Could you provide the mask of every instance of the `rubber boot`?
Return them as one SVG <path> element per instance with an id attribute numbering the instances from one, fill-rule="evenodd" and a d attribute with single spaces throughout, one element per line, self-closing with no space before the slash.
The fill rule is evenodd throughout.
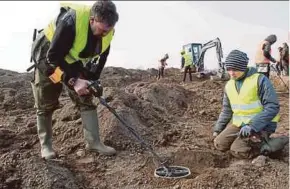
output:
<path id="1" fill-rule="evenodd" d="M 276 152 L 282 150 L 284 147 L 289 141 L 289 137 L 285 136 L 280 136 L 282 137 L 270 138 L 266 143 L 265 141 L 261 147 L 261 151 L 260 149 L 261 154 L 266 155 L 268 155 L 274 152 Z"/>
<path id="2" fill-rule="evenodd" d="M 47 114 L 37 115 L 37 126 L 38 136 L 40 141 L 41 149 L 41 157 L 47 160 L 52 159 L 56 157 L 56 153 L 53 151 L 52 144 L 52 113 Z"/>
<path id="3" fill-rule="evenodd" d="M 84 127 L 84 137 L 86 141 L 86 149 L 92 151 L 96 151 L 100 153 L 101 154 L 108 155 L 112 155 L 116 154 L 116 150 L 114 148 L 104 145 L 100 140 L 99 132 L 99 128 L 97 114 L 96 110 L 90 110 L 88 111 L 83 111 L 81 112 L 81 116 Z"/>

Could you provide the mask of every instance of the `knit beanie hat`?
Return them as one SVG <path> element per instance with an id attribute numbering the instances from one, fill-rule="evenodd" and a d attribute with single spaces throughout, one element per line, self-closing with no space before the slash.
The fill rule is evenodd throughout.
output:
<path id="1" fill-rule="evenodd" d="M 225 65 L 227 69 L 231 68 L 238 71 L 246 71 L 249 59 L 247 56 L 247 54 L 241 51 L 237 50 L 232 50 L 227 57 L 225 61 Z"/>

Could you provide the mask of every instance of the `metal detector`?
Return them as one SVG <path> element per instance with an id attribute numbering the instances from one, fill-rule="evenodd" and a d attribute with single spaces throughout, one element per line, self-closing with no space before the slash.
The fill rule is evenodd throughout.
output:
<path id="1" fill-rule="evenodd" d="M 154 174 L 155 177 L 165 178 L 169 179 L 178 178 L 182 178 L 187 177 L 191 175 L 190 169 L 186 167 L 180 166 L 170 166 L 166 165 L 166 162 L 162 162 L 161 158 L 154 152 L 153 148 L 142 139 L 139 134 L 122 119 L 111 106 L 109 106 L 104 98 L 100 97 L 98 97 L 101 104 L 106 107 L 109 111 L 115 115 L 118 120 L 122 123 L 122 127 L 123 126 L 130 131 L 141 144 L 144 147 L 148 150 L 153 154 L 153 158 L 156 159 L 160 166 L 159 168 L 155 169 Z"/>

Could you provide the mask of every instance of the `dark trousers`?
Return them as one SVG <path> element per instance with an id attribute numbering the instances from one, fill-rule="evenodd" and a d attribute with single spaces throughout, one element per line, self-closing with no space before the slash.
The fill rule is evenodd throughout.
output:
<path id="1" fill-rule="evenodd" d="M 214 140 L 214 145 L 217 150 L 224 151 L 230 150 L 230 151 L 233 156 L 237 158 L 246 159 L 253 158 L 259 155 L 260 153 L 261 142 L 251 142 L 251 138 L 243 138 L 235 136 L 232 136 L 232 134 L 235 134 L 239 132 L 241 128 L 231 124 L 229 124 Z M 267 133 L 268 137 L 271 133 Z"/>
<path id="2" fill-rule="evenodd" d="M 158 78 L 157 79 L 159 80 L 161 76 L 163 79 L 164 75 L 164 67 L 160 67 L 158 71 Z"/>
<path id="3" fill-rule="evenodd" d="M 285 61 L 282 61 L 282 66 L 281 64 L 283 75 L 285 76 L 289 76 L 289 62 Z"/>
<path id="4" fill-rule="evenodd" d="M 187 71 L 189 73 L 190 81 L 192 81 L 191 67 L 192 66 L 185 66 L 184 73 L 183 81 L 184 83 L 186 79 Z"/>

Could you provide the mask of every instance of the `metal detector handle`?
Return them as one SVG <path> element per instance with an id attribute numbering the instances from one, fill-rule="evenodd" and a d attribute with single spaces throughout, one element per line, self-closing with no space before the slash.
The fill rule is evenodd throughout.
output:
<path id="1" fill-rule="evenodd" d="M 28 72 L 35 67 L 35 64 L 32 65 L 28 68 L 25 70 Z"/>

